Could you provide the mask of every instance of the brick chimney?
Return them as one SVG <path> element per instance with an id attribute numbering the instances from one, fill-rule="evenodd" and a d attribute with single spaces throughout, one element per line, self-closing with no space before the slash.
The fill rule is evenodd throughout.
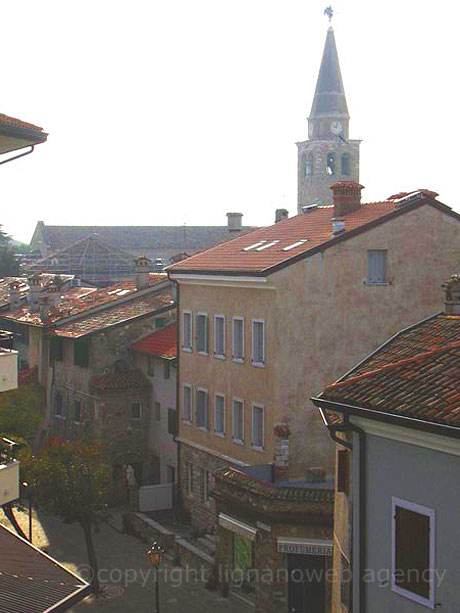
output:
<path id="1" fill-rule="evenodd" d="M 289 214 L 287 209 L 276 209 L 275 214 L 275 223 L 277 223 L 285 219 L 288 219 Z"/>
<path id="2" fill-rule="evenodd" d="M 21 286 L 23 284 L 19 281 L 13 281 L 8 285 L 9 293 L 9 300 L 11 309 L 17 309 L 21 304 Z"/>
<path id="3" fill-rule="evenodd" d="M 225 215 L 227 215 L 227 223 L 228 231 L 233 234 L 239 233 L 242 229 L 242 220 L 243 214 L 236 212 L 229 212 Z"/>
<path id="4" fill-rule="evenodd" d="M 43 290 L 40 296 L 39 301 L 39 306 L 40 318 L 43 323 L 45 323 L 49 320 L 50 314 L 50 300 L 49 295 L 47 290 Z"/>
<path id="5" fill-rule="evenodd" d="M 150 259 L 145 256 L 141 256 L 135 260 L 136 274 L 136 286 L 137 290 L 146 289 L 149 285 L 149 273 L 152 263 Z"/>
<path id="6" fill-rule="evenodd" d="M 275 481 L 282 481 L 288 479 L 289 475 L 289 442 L 290 432 L 289 425 L 285 422 L 275 424 L 274 433 L 274 477 Z"/>
<path id="7" fill-rule="evenodd" d="M 445 313 L 449 315 L 460 315 L 460 275 L 452 275 L 450 279 L 441 286 L 445 289 Z"/>
<path id="8" fill-rule="evenodd" d="M 365 187 L 358 183 L 350 181 L 341 181 L 330 185 L 333 193 L 334 217 L 340 217 L 359 209 L 361 205 L 361 190 Z"/>
<path id="9" fill-rule="evenodd" d="M 42 289 L 42 276 L 37 272 L 28 278 L 29 288 L 29 293 L 28 298 L 31 312 L 37 312 L 39 309 L 39 302 L 40 296 Z"/>

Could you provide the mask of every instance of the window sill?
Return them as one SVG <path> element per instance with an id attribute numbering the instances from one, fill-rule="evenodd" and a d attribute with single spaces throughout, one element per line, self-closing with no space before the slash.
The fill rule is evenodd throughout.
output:
<path id="1" fill-rule="evenodd" d="M 183 352 L 190 353 L 192 353 L 193 350 L 192 347 L 182 347 Z"/>
<path id="2" fill-rule="evenodd" d="M 259 362 L 251 361 L 252 365 L 253 366 L 259 368 L 265 368 L 266 366 L 267 365 L 263 362 Z"/>
<path id="3" fill-rule="evenodd" d="M 225 436 L 225 432 L 219 432 L 215 431 L 214 433 L 216 437 L 223 438 L 224 440 Z"/>
<path id="4" fill-rule="evenodd" d="M 226 360 L 226 356 L 222 354 L 214 354 L 214 357 L 217 359 L 222 360 Z"/>
<path id="5" fill-rule="evenodd" d="M 251 446 L 252 450 L 260 452 L 264 452 L 265 450 L 263 446 L 259 446 L 255 445 L 252 444 Z"/>
<path id="6" fill-rule="evenodd" d="M 244 445 L 244 439 L 237 439 L 232 437 L 233 444 L 234 443 L 240 445 Z"/>
<path id="7" fill-rule="evenodd" d="M 363 285 L 370 287 L 377 286 L 388 286 L 392 284 L 391 282 L 371 282 L 367 280 L 363 280 Z"/>
<path id="8" fill-rule="evenodd" d="M 78 426 L 82 425 L 82 422 L 74 421 L 73 420 L 73 424 Z"/>
<path id="9" fill-rule="evenodd" d="M 209 433 L 207 432 L 209 432 L 209 428 L 205 426 L 198 426 L 198 429 L 201 431 Z"/>
<path id="10" fill-rule="evenodd" d="M 192 421 L 186 419 L 182 419 L 182 422 L 184 425 L 191 426 L 193 425 Z"/>
<path id="11" fill-rule="evenodd" d="M 54 418 L 63 421 L 67 420 L 66 419 L 66 417 L 61 415 L 55 415 Z"/>
<path id="12" fill-rule="evenodd" d="M 232 357 L 232 361 L 236 363 L 243 364 L 244 362 L 244 358 Z"/>
<path id="13" fill-rule="evenodd" d="M 208 357 L 209 355 L 209 353 L 204 351 L 199 351 L 197 352 L 199 356 L 200 355 Z"/>

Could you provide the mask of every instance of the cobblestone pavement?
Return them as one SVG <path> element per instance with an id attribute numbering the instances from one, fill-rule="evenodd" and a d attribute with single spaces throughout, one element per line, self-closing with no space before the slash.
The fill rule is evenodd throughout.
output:
<path id="1" fill-rule="evenodd" d="M 72 613 L 107 613 L 154 613 L 154 574 L 150 567 L 146 554 L 147 545 L 136 538 L 118 532 L 108 525 L 101 523 L 95 541 L 98 558 L 101 583 L 107 586 L 108 598 L 96 601 L 90 598 L 71 609 Z M 222 597 L 219 592 L 207 590 L 197 573 L 174 567 L 166 560 L 160 579 L 160 591 L 161 613 L 248 613 L 253 609 L 242 602 Z M 87 577 L 88 571 L 85 541 L 80 526 L 73 524 L 65 524 L 58 520 L 42 515 L 40 519 L 48 539 L 50 554 L 70 569 L 79 572 L 82 577 Z"/>

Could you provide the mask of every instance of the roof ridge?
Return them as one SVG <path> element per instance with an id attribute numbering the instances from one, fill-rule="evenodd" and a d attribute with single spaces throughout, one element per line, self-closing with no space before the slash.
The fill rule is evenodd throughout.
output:
<path id="1" fill-rule="evenodd" d="M 329 391 L 344 387 L 348 384 L 357 382 L 364 379 L 374 376 L 383 372 L 389 370 L 415 362 L 419 360 L 424 360 L 434 355 L 460 347 L 460 341 L 456 341 L 429 351 L 418 354 L 409 358 L 388 364 L 376 369 L 355 376 L 348 379 L 342 380 L 326 386 L 325 391 Z"/>

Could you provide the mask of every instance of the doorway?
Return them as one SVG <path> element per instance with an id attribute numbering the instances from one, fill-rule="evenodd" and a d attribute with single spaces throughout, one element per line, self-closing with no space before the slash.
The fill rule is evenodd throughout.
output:
<path id="1" fill-rule="evenodd" d="M 288 571 L 289 575 L 288 586 L 288 613 L 325 613 L 326 609 L 326 560 L 325 556 L 304 555 L 296 554 L 288 554 Z"/>

